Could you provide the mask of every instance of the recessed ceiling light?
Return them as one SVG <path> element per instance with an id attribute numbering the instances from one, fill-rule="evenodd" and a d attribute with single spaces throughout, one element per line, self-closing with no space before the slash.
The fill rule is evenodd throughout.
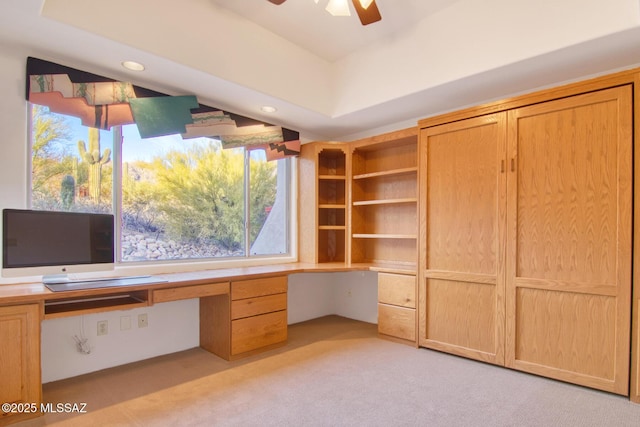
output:
<path id="1" fill-rule="evenodd" d="M 145 70 L 145 66 L 143 64 L 133 61 L 123 61 L 122 64 L 123 67 L 129 70 L 136 71 L 141 71 Z"/>
<path id="2" fill-rule="evenodd" d="M 263 112 L 268 113 L 273 113 L 277 111 L 277 108 L 276 108 L 272 106 L 262 106 L 261 109 Z"/>

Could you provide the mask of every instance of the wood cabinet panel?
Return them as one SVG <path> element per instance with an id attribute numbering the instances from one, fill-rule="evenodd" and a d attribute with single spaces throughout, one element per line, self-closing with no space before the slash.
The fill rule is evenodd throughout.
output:
<path id="1" fill-rule="evenodd" d="M 230 299 L 228 294 L 200 298 L 199 303 L 199 309 L 200 325 L 199 329 L 200 347 L 229 361 L 230 355 L 231 330 L 230 307 Z"/>
<path id="2" fill-rule="evenodd" d="M 231 299 L 234 300 L 256 297 L 287 292 L 287 276 L 278 276 L 274 277 L 251 279 L 239 281 L 235 281 L 231 283 Z"/>
<path id="3" fill-rule="evenodd" d="M 632 319 L 633 331 L 631 358 L 631 376 L 630 386 L 631 384 L 630 399 L 636 403 L 640 403 L 640 325 L 640 317 L 639 313 L 640 303 L 640 298 L 634 297 L 634 301 L 632 313 L 633 321 Z M 636 282 L 636 287 L 634 290 L 634 296 L 640 294 L 640 289 Z"/>
<path id="4" fill-rule="evenodd" d="M 278 343 L 286 341 L 287 337 L 287 310 L 275 312 L 231 321 L 231 355 L 236 355 Z"/>
<path id="5" fill-rule="evenodd" d="M 617 122 L 618 100 L 607 98 L 600 101 L 589 101 L 577 106 L 573 100 L 511 112 L 512 144 L 517 145 L 517 168 L 516 201 L 517 207 L 516 276 L 588 284 L 607 284 L 615 287 L 617 282 L 616 266 L 618 235 L 618 149 L 624 149 L 622 154 L 631 155 L 630 147 L 618 147 L 618 127 L 610 125 Z"/>
<path id="6" fill-rule="evenodd" d="M 346 246 L 345 229 L 338 230 L 332 229 L 320 229 L 318 232 L 318 263 L 339 262 L 343 262 L 346 258 Z"/>
<path id="7" fill-rule="evenodd" d="M 216 283 L 173 288 L 153 290 L 153 303 L 159 303 L 186 299 L 190 299 L 225 294 L 229 294 L 229 282 Z"/>
<path id="8" fill-rule="evenodd" d="M 423 240 L 420 259 L 421 264 L 419 338 L 420 345 L 497 364 L 504 364 L 504 271 L 506 200 L 506 112 L 421 130 L 420 157 L 424 165 L 420 168 L 421 202 L 420 235 Z"/>
<path id="9" fill-rule="evenodd" d="M 520 288 L 516 292 L 516 342 L 514 367 L 598 388 L 610 388 L 615 381 L 616 361 L 611 351 L 616 345 L 616 297 L 538 289 Z"/>
<path id="10" fill-rule="evenodd" d="M 414 309 L 406 308 L 383 304 L 378 304 L 378 333 L 411 341 L 416 341 L 415 324 L 416 321 Z"/>
<path id="11" fill-rule="evenodd" d="M 503 355 L 496 341 L 501 337 L 497 336 L 500 309 L 496 295 L 496 285 L 448 280 L 427 279 L 426 292 L 428 296 L 426 308 L 426 344 L 431 348 L 442 350 L 463 356 L 496 363 L 501 362 L 495 357 Z"/>
<path id="12" fill-rule="evenodd" d="M 508 216 L 507 310 L 507 365 L 512 367 L 622 394 L 628 394 L 632 250 L 632 115 L 631 88 L 627 86 L 604 90 L 509 111 L 509 154 L 515 164 L 508 177 Z"/>
<path id="13" fill-rule="evenodd" d="M 343 175 L 341 179 L 319 179 L 318 186 L 318 203 L 320 207 L 323 205 L 333 205 L 340 206 L 344 209 L 346 201 L 345 184 L 345 179 Z"/>
<path id="14" fill-rule="evenodd" d="M 498 210 L 501 187 L 498 182 L 500 171 L 498 167 L 504 155 L 505 115 L 475 119 L 460 123 L 426 130 L 424 137 L 428 154 L 425 180 L 428 184 L 428 193 L 426 202 L 427 216 L 427 269 L 493 274 L 497 273 L 499 215 Z"/>
<path id="15" fill-rule="evenodd" d="M 14 403 L 39 404 L 41 400 L 40 341 L 40 304 L 29 304 L 14 306 L 0 307 L 0 340 L 3 344 L 0 348 L 0 376 L 2 384 L 0 388 L 0 403 Z M 38 412 L 30 414 L 21 414 L 0 412 L 0 423 L 15 422 L 22 419 L 38 416 Z"/>
<path id="16" fill-rule="evenodd" d="M 422 345 L 527 371 L 621 394 L 628 394 L 632 252 L 633 110 L 631 85 L 598 90 L 488 115 L 458 121 L 422 129 L 420 144 L 420 225 L 419 340 Z"/>
<path id="17" fill-rule="evenodd" d="M 378 302 L 388 304 L 410 308 L 416 308 L 416 276 L 382 273 L 378 273 Z"/>
<path id="18" fill-rule="evenodd" d="M 235 320 L 236 319 L 258 315 L 287 309 L 287 293 L 278 294 L 265 296 L 232 301 L 231 306 L 231 318 Z"/>

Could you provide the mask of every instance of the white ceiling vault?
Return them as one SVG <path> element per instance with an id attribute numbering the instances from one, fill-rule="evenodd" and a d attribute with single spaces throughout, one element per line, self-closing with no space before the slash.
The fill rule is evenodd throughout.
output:
<path id="1" fill-rule="evenodd" d="M 382 21 L 363 27 L 352 8 L 350 17 L 334 17 L 325 10 L 328 0 L 321 0 L 317 3 L 313 0 L 290 0 L 277 7 L 266 0 L 211 0 L 215 5 L 227 9 L 296 44 L 329 62 L 334 62 L 356 51 L 386 38 L 391 38 L 414 25 L 422 19 L 454 3 L 459 0 L 377 0 L 376 3 L 383 17 Z M 350 4 L 352 0 L 345 0 Z"/>
<path id="2" fill-rule="evenodd" d="M 2 0 L 0 7 L 0 50 L 26 52 L 33 56 L 173 94 L 196 94 L 202 103 L 301 131 L 304 140 L 323 139 L 347 140 L 415 124 L 416 120 L 447 111 L 640 64 L 640 1 L 629 0 L 376 0 L 383 21 L 363 27 L 352 9 L 352 17 L 332 17 L 324 9 L 328 0 L 289 0 L 278 7 L 265 0 Z M 144 63 L 148 69 L 141 73 L 127 72 L 119 64 L 126 59 Z M 269 115 L 259 110 L 262 105 L 274 105 L 279 111 Z"/>

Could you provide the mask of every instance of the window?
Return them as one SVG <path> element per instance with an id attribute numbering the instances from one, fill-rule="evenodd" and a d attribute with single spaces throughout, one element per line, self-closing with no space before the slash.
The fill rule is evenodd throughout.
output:
<path id="1" fill-rule="evenodd" d="M 114 126 L 110 132 L 84 127 L 78 118 L 49 112 L 47 107 L 31 104 L 31 145 L 32 149 L 31 204 L 34 209 L 94 212 L 113 212 L 120 221 L 118 258 L 121 263 L 244 257 L 287 254 L 289 250 L 289 201 L 290 159 L 267 161 L 263 150 L 250 151 L 243 148 L 223 149 L 220 141 L 210 138 L 183 139 L 180 134 L 146 139 L 141 139 L 136 125 Z"/>

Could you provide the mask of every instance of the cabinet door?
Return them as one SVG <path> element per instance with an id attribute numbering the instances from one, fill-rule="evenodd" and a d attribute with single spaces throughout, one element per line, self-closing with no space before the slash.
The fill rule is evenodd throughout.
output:
<path id="1" fill-rule="evenodd" d="M 0 379 L 2 385 L 0 389 L 0 403 L 23 403 L 39 405 L 41 396 L 40 355 L 40 306 L 36 304 L 0 307 L 0 357 Z M 6 416 L 16 420 L 38 415 L 38 412 L 25 415 L 13 415 L 9 413 L 1 413 L 0 424 Z"/>
<path id="2" fill-rule="evenodd" d="M 424 129 L 420 138 L 421 162 L 420 174 L 421 196 L 421 251 L 419 345 L 496 364 L 504 364 L 504 256 L 506 177 L 504 160 L 506 152 L 506 113 L 500 113 Z"/>
<path id="3" fill-rule="evenodd" d="M 506 366 L 621 394 L 628 394 L 629 364 L 632 218 L 632 120 L 631 87 L 619 87 L 509 111 L 508 147 L 513 168 L 508 174 L 507 305 Z"/>
<path id="4" fill-rule="evenodd" d="M 267 346 L 286 342 L 287 338 L 287 310 L 270 313 L 232 321 L 231 340 L 231 355 L 236 356 L 242 353 L 262 348 Z"/>

